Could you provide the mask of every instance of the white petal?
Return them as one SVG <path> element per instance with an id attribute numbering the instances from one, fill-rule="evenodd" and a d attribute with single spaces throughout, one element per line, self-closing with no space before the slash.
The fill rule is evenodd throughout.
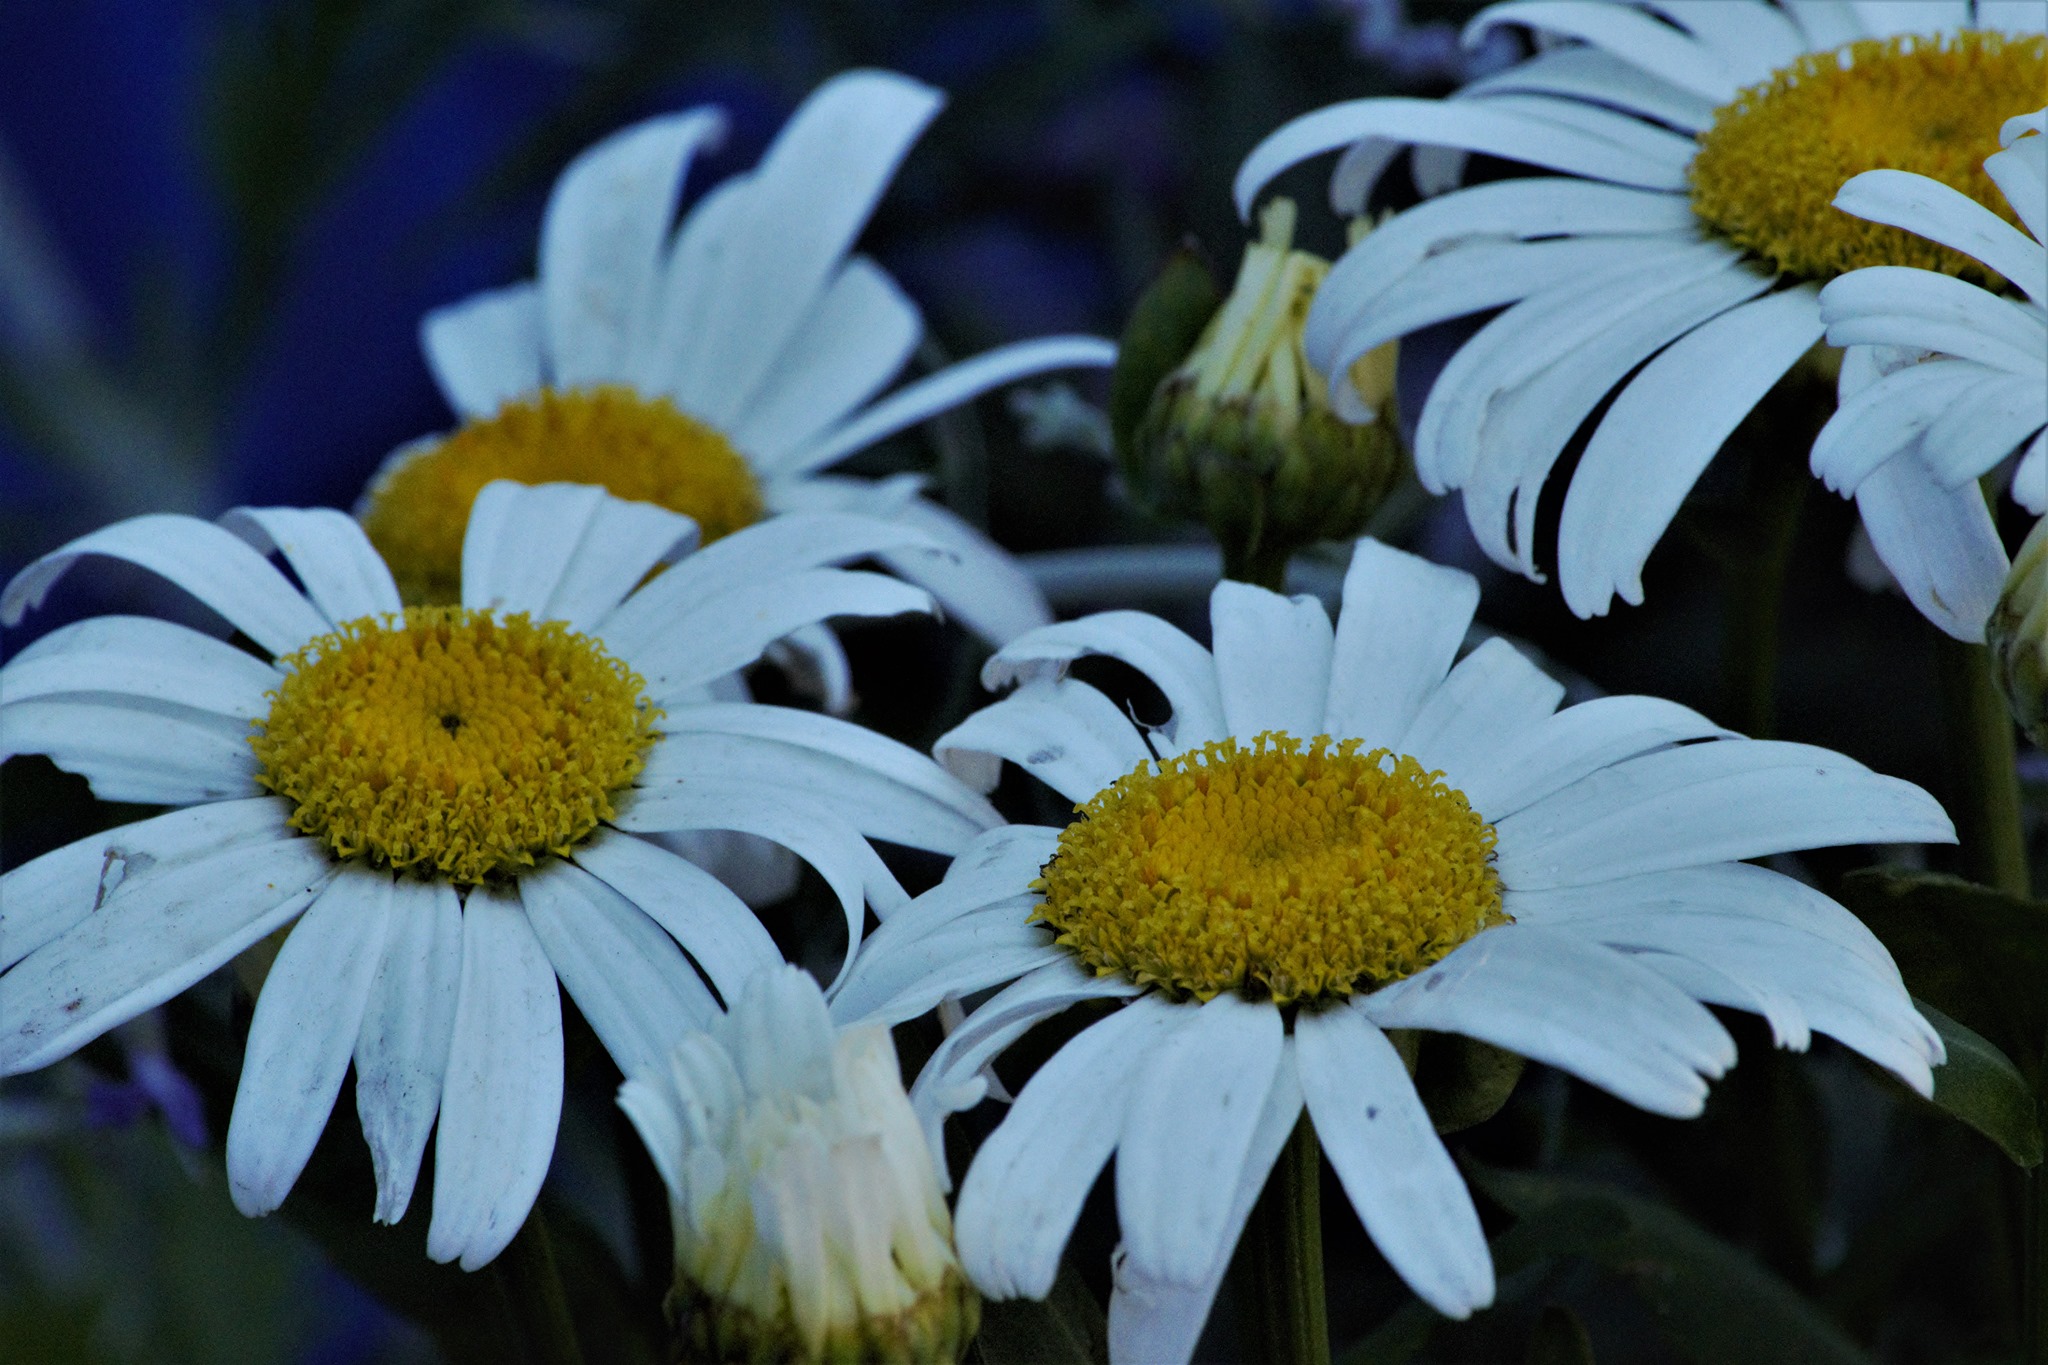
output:
<path id="1" fill-rule="evenodd" d="M 211 857 L 179 861 L 152 875 L 132 857 L 123 883 L 80 921 L 35 949 L 7 973 L 0 996 L 0 1076 L 37 1069 L 70 1054 L 105 1031 L 174 996 L 299 914 L 336 873 L 315 842 L 294 834 L 278 840 L 239 842 Z"/>
<path id="2" fill-rule="evenodd" d="M 1589 700 L 1547 717 L 1532 733 L 1512 739 L 1492 761 L 1462 786 L 1474 809 L 1495 823 L 1596 771 L 1634 755 L 1684 741 L 1732 734 L 1690 709 L 1661 699 L 1637 696 L 1611 696 Z"/>
<path id="3" fill-rule="evenodd" d="M 909 1095 L 925 1129 L 942 1190 L 952 1189 L 943 1154 L 942 1122 L 948 1114 L 974 1107 L 986 1094 L 986 1077 L 979 1074 L 993 1059 L 1038 1023 L 1077 1002 L 1135 997 L 1143 992 L 1119 975 L 1095 976 L 1067 954 L 1011 984 L 979 1007 L 943 1041 L 921 1071 Z M 842 1022 L 854 1022 L 846 1013 L 834 1012 Z"/>
<path id="4" fill-rule="evenodd" d="M 1897 226 L 1973 257 L 2021 287 L 2037 302 L 2048 301 L 2048 252 L 1973 198 L 1937 180 L 1900 170 L 1881 169 L 1864 172 L 1845 182 L 1833 201 L 1834 208 L 1870 221 Z"/>
<path id="5" fill-rule="evenodd" d="M 1944 274 L 1909 267 L 1882 266 L 1853 271 L 1830 282 L 1822 292 L 1821 310 L 1832 345 L 1889 344 L 1944 353 L 2035 378 L 2048 366 L 2048 322 L 2041 309 L 1999 297 L 1971 283 Z"/>
<path id="6" fill-rule="evenodd" d="M 2048 26 L 2048 12 L 2044 12 L 2037 0 L 1976 0 L 1976 27 L 1994 29 L 2012 33 L 2038 33 Z"/>
<path id="7" fill-rule="evenodd" d="M 640 382 L 672 394 L 685 409 L 726 430 L 748 408 L 786 344 L 818 307 L 818 296 L 832 278 L 908 150 L 942 105 L 939 91 L 890 72 L 853 70 L 823 83 L 796 111 L 753 171 L 726 183 L 719 194 L 699 205 L 682 225 L 667 270 L 660 328 Z"/>
<path id="8" fill-rule="evenodd" d="M 1279 1009 L 1269 1002 L 1247 1002 L 1228 992 L 1196 1008 L 1174 1008 L 1171 1028 L 1135 1076 L 1118 1144 L 1116 1196 L 1125 1253 L 1140 1275 L 1185 1286 L 1201 1285 L 1232 1250 L 1226 1236 L 1243 1173 L 1252 1160 L 1259 1121 L 1282 1060 L 1285 1034 Z"/>
<path id="9" fill-rule="evenodd" d="M 688 787 L 642 793 L 613 820 L 614 826 L 628 831 L 661 832 L 689 829 L 723 829 L 755 834 L 790 848 L 818 871 L 839 897 L 848 929 L 847 951 L 839 972 L 843 976 L 859 944 L 868 901 L 883 918 L 909 900 L 875 852 L 847 818 L 829 804 L 805 794 L 739 778 L 702 780 Z"/>
<path id="10" fill-rule="evenodd" d="M 1302 161 L 1368 137 L 1394 138 L 1419 144 L 1456 146 L 1578 176 L 1673 192 L 1685 188 L 1684 170 L 1630 153 L 1600 138 L 1485 107 L 1488 101 L 1448 102 L 1401 98 L 1379 98 L 1338 103 L 1292 120 L 1265 138 L 1241 164 L 1232 187 L 1240 215 L 1246 217 L 1259 191 L 1282 171 Z"/>
<path id="11" fill-rule="evenodd" d="M 1421 1028 L 1461 1033 L 1565 1070 L 1639 1107 L 1671 1117 L 1693 1117 L 1701 1111 L 1707 1088 L 1701 1075 L 1718 1076 L 1736 1059 L 1733 1042 L 1712 1015 L 1674 985 L 1620 955 L 1566 931 L 1510 925 L 1485 931 L 1429 969 L 1363 998 L 1356 1007 L 1381 1028 Z"/>
<path id="12" fill-rule="evenodd" d="M 1087 1027 L 1035 1073 L 1004 1120 L 982 1145 L 963 1183 L 955 1217 L 955 1235 L 963 1268 L 982 1292 L 994 1298 L 1044 1297 L 1050 1290 L 1061 1254 L 1084 1199 L 1118 1141 L 1129 1088 L 1183 1008 L 1148 996 Z"/>
<path id="13" fill-rule="evenodd" d="M 1498 636 L 1481 644 L 1451 670 L 1443 685 L 1432 694 L 1395 748 L 1413 757 L 1427 769 L 1443 771 L 1452 785 L 1462 790 L 1468 777 L 1488 772 L 1505 746 L 1535 731 L 1554 712 L 1566 689 Z"/>
<path id="14" fill-rule="evenodd" d="M 1405 733 L 1450 668 L 1479 599 L 1477 583 L 1469 574 L 1439 566 L 1367 538 L 1358 541 L 1344 583 L 1342 604 L 1336 628 L 1324 730 L 1334 736 L 1362 738 L 1370 748 L 1392 745 Z"/>
<path id="15" fill-rule="evenodd" d="M 1795 26 L 1780 10 L 1763 0 L 1646 0 L 1645 7 L 1664 15 L 1690 32 L 1699 42 L 1714 52 L 1738 87 L 1766 80 L 1775 70 L 1789 65 L 1809 48 Z"/>
<path id="16" fill-rule="evenodd" d="M 334 878 L 293 927 L 276 956 L 256 1002 L 225 1145 L 231 1196 L 238 1210 L 251 1217 L 268 1214 L 283 1202 L 324 1130 L 348 1066 L 384 948 L 394 891 L 390 875 L 350 867 Z"/>
<path id="17" fill-rule="evenodd" d="M 1803 34 L 1807 51 L 1828 51 L 1868 35 L 1847 0 L 1780 0 L 1780 4 L 1799 26 Z"/>
<path id="18" fill-rule="evenodd" d="M 1972 483 L 1997 466 L 2048 421 L 2048 386 L 2039 381 L 2048 370 L 2046 361 L 2034 375 L 1993 374 L 1932 422 L 1920 442 L 1919 455 L 1936 479 L 1951 488 Z"/>
<path id="19" fill-rule="evenodd" d="M 247 742 L 249 723 L 227 716 L 133 696 L 87 694 L 87 700 L 69 697 L 19 702 L 0 707 L 0 757 L 30 753 L 46 755 L 59 767 L 85 776 L 100 799 L 158 804 L 185 804 L 258 795 L 257 762 Z"/>
<path id="20" fill-rule="evenodd" d="M 1163 1365 L 1187 1365 L 1198 1342 L 1230 1257 L 1222 1255 L 1200 1282 L 1187 1287 L 1147 1276 L 1121 1249 L 1112 1258 L 1113 1289 L 1108 1312 L 1108 1335 L 1111 1360 L 1157 1362 Z M 1235 1246 L 1278 1155 L 1293 1132 L 1303 1106 L 1291 1041 L 1273 1075 L 1273 1084 L 1260 1110 L 1257 1130 L 1240 1170 L 1222 1242 L 1227 1247 Z"/>
<path id="21" fill-rule="evenodd" d="M 539 249 L 539 288 L 547 345 L 556 384 L 569 387 L 627 380 L 634 342 L 651 330 L 661 255 L 688 162 L 699 149 L 719 143 L 726 121 L 716 110 L 700 109 L 651 118 L 613 134 L 580 153 L 556 181 L 543 219 Z"/>
<path id="22" fill-rule="evenodd" d="M 1851 6 L 1863 24 L 1868 35 L 1874 37 L 1886 37 L 1898 34 L 1934 34 L 1951 32 L 1971 22 L 1968 0 L 1850 0 Z"/>
<path id="23" fill-rule="evenodd" d="M 1982 643 L 1986 623 L 2003 590 L 2010 567 L 1991 512 L 1978 486 L 1972 482 L 1945 489 L 1918 458 L 1909 455 L 1887 463 L 1861 482 L 1856 496 L 1859 512 L 1874 549 L 1909 598 L 1925 617 L 1951 636 L 1969 643 Z"/>
<path id="24" fill-rule="evenodd" d="M 1152 757 L 1134 723 L 1095 687 L 1069 679 L 1046 679 L 1028 683 L 1011 695 L 969 716 L 934 743 L 934 755 L 947 769 L 978 790 L 993 790 L 1003 758 L 1016 764 L 1079 805 Z"/>
<path id="25" fill-rule="evenodd" d="M 248 542 L 259 554 L 282 553 L 313 603 L 333 623 L 400 611 L 403 605 L 389 570 L 354 519 L 335 509 L 260 508 L 238 507 L 221 516 L 219 524 Z"/>
<path id="26" fill-rule="evenodd" d="M 1305 740 L 1322 732 L 1334 641 L 1330 620 L 1320 601 L 1310 596 L 1285 597 L 1255 586 L 1225 580 L 1213 591 L 1210 604 L 1217 678 L 1231 735 L 1247 742 L 1262 731 L 1279 731 Z"/>
<path id="27" fill-rule="evenodd" d="M 626 897 L 688 952 L 726 1001 L 736 1000 L 747 979 L 758 971 L 781 964 L 782 954 L 752 911 L 730 890 L 707 871 L 643 838 L 605 829 L 575 849 L 574 862 Z"/>
<path id="28" fill-rule="evenodd" d="M 2048 430 L 2036 435 L 2014 470 L 2011 488 L 2012 496 L 2021 506 L 2038 515 L 2048 511 Z"/>
<path id="29" fill-rule="evenodd" d="M 647 683 L 647 695 L 657 704 L 666 704 L 677 695 L 756 661 L 770 645 L 800 627 L 836 617 L 881 618 L 936 610 L 929 593 L 893 578 L 869 572 L 817 568 L 735 588 L 712 600 L 701 601 L 671 618 L 665 637 L 621 653 Z M 613 641 L 608 626 L 600 629 L 608 645 Z"/>
<path id="30" fill-rule="evenodd" d="M 893 1025 L 917 1017 L 937 1007 L 945 997 L 961 997 L 1018 979 L 1067 955 L 1044 926 L 1028 922 L 1028 916 L 1042 899 L 1037 892 L 1026 892 L 964 913 L 934 914 L 914 899 L 865 941 L 858 960 L 834 996 L 834 1009 L 845 1018 Z"/>
<path id="31" fill-rule="evenodd" d="M 1715 102 L 1678 87 L 1607 52 L 1592 47 L 1568 46 L 1544 51 L 1463 87 L 1463 94 L 1521 91 L 1568 96 L 1649 116 L 1674 127 L 1696 132 L 1712 124 Z"/>
<path id="32" fill-rule="evenodd" d="M 1115 344 L 1088 336 L 1053 336 L 1006 345 L 957 363 L 903 387 L 795 450 L 781 465 L 779 473 L 804 473 L 824 468 L 891 435 L 1003 385 L 1051 370 L 1078 368 L 1104 368 L 1115 364 Z"/>
<path id="33" fill-rule="evenodd" d="M 1833 491 L 1852 497 L 1872 472 L 1893 459 L 1911 452 L 1926 429 L 1959 398 L 1987 377 L 1987 369 L 1970 361 L 1934 359 L 1892 372 L 1850 394 L 1846 394 L 1814 442 L 1811 457 L 1812 470 Z"/>
<path id="34" fill-rule="evenodd" d="M 1737 77 L 1711 48 L 1633 8 L 1603 0 L 1510 0 L 1487 7 L 1467 23 L 1461 38 L 1467 43 L 1476 43 L 1491 27 L 1507 23 L 1523 24 L 1555 35 L 1579 38 L 1681 88 L 1721 105 L 1737 92 Z"/>
<path id="35" fill-rule="evenodd" d="M 189 807 L 84 837 L 0 874 L 0 970 L 11 965 L 96 912 L 133 877 L 135 886 L 250 843 L 275 843 L 296 837 L 285 822 L 291 811 L 285 802 L 268 796 Z"/>
<path id="36" fill-rule="evenodd" d="M 378 1185 L 374 1221 L 389 1224 L 399 1222 L 408 1207 L 430 1131 L 441 1101 L 455 1019 L 462 960 L 462 915 L 459 895 L 449 884 L 398 881 L 382 959 L 371 986 L 354 1052 L 356 1102 Z"/>
<path id="37" fill-rule="evenodd" d="M 1339 339 L 1374 308 L 1379 295 L 1447 246 L 1467 239 L 1694 234 L 1697 222 L 1684 196 L 1557 177 L 1530 177 L 1486 184 L 1443 196 L 1399 213 L 1341 255 L 1317 290 L 1304 331 L 1304 346 L 1311 361 L 1327 374 Z"/>
<path id="38" fill-rule="evenodd" d="M 2038 242 L 2048 241 L 2048 140 L 2037 137 L 2008 147 L 1984 160 L 1984 169 L 1999 186 L 2008 203 Z"/>
<path id="39" fill-rule="evenodd" d="M 543 619 L 563 621 L 578 632 L 586 632 L 616 606 L 656 567 L 694 549 L 699 531 L 692 519 L 656 505 L 608 497 L 600 501 L 583 525 L 563 568 L 537 615 Z M 571 525 L 559 524 L 554 532 L 567 540 Z"/>
<path id="40" fill-rule="evenodd" d="M 1645 872 L 1801 849 L 1884 842 L 1949 842 L 1953 828 L 1935 800 L 1913 784 L 1874 773 L 1829 750 L 1771 741 L 1729 740 L 1645 755 L 1602 769 L 1496 823 L 1498 872 L 1509 888 L 1536 888 L 1589 883 Z"/>
<path id="41" fill-rule="evenodd" d="M 126 560 L 170 580 L 213 609 L 272 655 L 285 655 L 331 627 L 310 602 L 248 544 L 224 529 L 193 517 L 153 513 L 112 524 L 43 555 L 17 574 L 0 594 L 0 625 L 17 625 L 27 610 L 40 605 L 52 585 L 76 560 L 93 553 Z"/>
<path id="42" fill-rule="evenodd" d="M 471 509 L 464 540 L 461 569 L 462 606 L 475 610 L 488 610 L 503 614 L 526 613 L 543 620 L 547 603 L 561 581 L 585 531 L 608 496 L 602 487 L 561 483 L 533 486 L 497 479 L 480 490 Z"/>
<path id="43" fill-rule="evenodd" d="M 1642 603 L 1641 568 L 1706 463 L 1761 397 L 1822 335 L 1813 291 L 1804 285 L 1741 305 L 1700 326 L 1658 355 L 1622 390 L 1589 442 L 1565 499 L 1559 530 L 1559 580 L 1569 606 L 1582 617 L 1605 613 L 1615 592 L 1634 605 Z"/>
<path id="44" fill-rule="evenodd" d="M 1228 734 L 1213 658 L 1210 652 L 1179 629 L 1145 612 L 1114 610 L 1048 626 L 1011 642 L 983 667 L 981 683 L 992 690 L 1020 680 L 1063 674 L 1068 663 L 1087 655 L 1104 655 L 1132 666 L 1161 688 L 1173 712 L 1165 731 L 1176 751 L 1195 747 Z"/>
<path id="45" fill-rule="evenodd" d="M 537 392 L 545 382 L 540 294 L 534 282 L 526 282 L 478 293 L 459 302 L 430 311 L 421 319 L 419 340 L 428 365 L 447 403 L 463 419 L 485 418 L 508 401 Z"/>
<path id="46" fill-rule="evenodd" d="M 517 1234 L 533 1204 L 553 1155 L 563 1093 L 562 1020 L 556 977 L 514 894 L 480 887 L 469 892 L 463 913 L 461 972 L 437 1137 L 432 1215 L 427 1236 L 427 1255 L 436 1262 L 458 1261 L 472 1271 L 494 1259 Z"/>
<path id="47" fill-rule="evenodd" d="M 974 836 L 1002 822 L 994 807 L 921 753 L 872 731 L 833 718 L 787 708 L 747 703 L 710 703 L 672 708 L 660 724 L 667 737 L 654 750 L 637 784 L 644 789 L 722 772 L 744 772 L 765 780 L 786 782 L 846 806 L 855 825 L 871 837 L 950 854 L 959 852 Z"/>
<path id="48" fill-rule="evenodd" d="M 720 1014 L 719 1007 L 675 942 L 625 896 L 570 861 L 555 861 L 539 872 L 520 877 L 517 889 L 531 929 L 562 983 L 624 1075 L 639 1074 L 661 1064 L 686 1030 L 703 1027 Z"/>
<path id="49" fill-rule="evenodd" d="M 1683 168 L 1690 162 L 1697 149 L 1694 138 L 1595 103 L 1534 93 L 1488 93 L 1482 98 L 1485 109 L 1516 114 L 1565 131 L 1586 134 L 1646 160 Z M 1417 182 L 1426 194 L 1440 193 L 1455 186 L 1455 174 L 1436 186 Z M 1461 91 L 1458 98 L 1470 97 L 1471 90 Z"/>
<path id="50" fill-rule="evenodd" d="M 729 430 L 733 443 L 756 468 L 772 475 L 791 453 L 868 401 L 902 370 L 924 333 L 920 311 L 887 273 L 867 257 L 855 256 L 845 262 L 772 368 L 762 390 Z"/>
<path id="51" fill-rule="evenodd" d="M 1416 1295 L 1447 1316 L 1460 1319 L 1493 1302 L 1494 1280 L 1491 1256 L 1470 1195 L 1421 1102 L 1398 1051 L 1361 1008 L 1347 1007 L 1302 1013 L 1296 1020 L 1295 1045 L 1302 1092 L 1320 1143 L 1375 1246 Z"/>
<path id="52" fill-rule="evenodd" d="M 117 694 L 249 720 L 267 715 L 270 703 L 264 693 L 280 684 L 280 671 L 242 650 L 188 628 L 152 617 L 112 615 L 92 617 L 64 626 L 19 650 L 0 672 L 0 706 L 39 697 L 71 696 L 85 701 L 93 694 Z"/>

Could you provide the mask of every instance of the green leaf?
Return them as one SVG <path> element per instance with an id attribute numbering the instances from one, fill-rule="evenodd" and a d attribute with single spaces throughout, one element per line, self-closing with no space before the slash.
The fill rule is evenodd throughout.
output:
<path id="1" fill-rule="evenodd" d="M 1108 410 L 1116 454 L 1137 495 L 1147 496 L 1132 443 L 1158 386 L 1187 356 L 1222 302 L 1222 295 L 1197 249 L 1191 243 L 1175 252 L 1135 304 L 1120 343 L 1119 356 L 1112 375 Z"/>
<path id="2" fill-rule="evenodd" d="M 1024 1299 L 983 1302 L 980 1328 L 975 1341 L 975 1354 L 984 1365 L 1103 1365 L 1108 1359 L 1106 1321 L 1102 1310 L 1069 1262 L 1063 1262 L 1050 1293 L 1043 1301 Z"/>
<path id="3" fill-rule="evenodd" d="M 1932 1102 L 1996 1143 L 2012 1161 L 2027 1169 L 2041 1164 L 2044 1156 L 2044 1142 L 2037 1097 L 2009 1058 L 1988 1040 L 1925 1002 L 1914 1003 L 1941 1035 L 1947 1050 L 1947 1062 L 1934 1070 L 1935 1091 Z"/>
<path id="4" fill-rule="evenodd" d="M 1910 991 L 1998 1048 L 2038 1092 L 2042 1084 L 2044 1046 L 2048 1040 L 2048 904 L 2006 894 L 1946 875 L 1869 868 L 1852 874 L 1844 880 L 1842 901 L 1873 930 L 1895 959 Z"/>
<path id="5" fill-rule="evenodd" d="M 1439 1134 L 1455 1132 L 1488 1120 L 1504 1106 L 1525 1069 L 1523 1056 L 1459 1034 L 1427 1032 L 1421 1034 L 1415 1076 L 1418 1092 Z"/>
<path id="6" fill-rule="evenodd" d="M 1558 1257 L 1583 1257 L 1619 1277 L 1636 1291 L 1679 1358 L 1708 1365 L 1737 1360 L 1749 1365 L 1870 1365 L 1869 1359 L 1834 1321 L 1748 1255 L 1713 1236 L 1671 1208 L 1591 1181 L 1552 1175 L 1489 1170 L 1466 1163 L 1471 1183 L 1518 1216 L 1518 1222 L 1491 1244 L 1502 1305 L 1533 1291 L 1543 1278 L 1533 1268 Z M 1409 1358 L 1443 1321 L 1421 1302 L 1411 1302 L 1344 1356 L 1341 1365 L 1389 1365 Z"/>

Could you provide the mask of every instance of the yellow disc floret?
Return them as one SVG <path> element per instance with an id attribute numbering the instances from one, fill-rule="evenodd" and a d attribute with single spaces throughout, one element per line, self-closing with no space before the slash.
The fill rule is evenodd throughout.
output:
<path id="1" fill-rule="evenodd" d="M 1971 258 L 1901 229 L 1865 221 L 1830 207 L 1843 182 L 1866 170 L 1887 168 L 1919 173 L 1947 184 L 2018 224 L 1981 162 L 1999 149 L 1998 130 L 2007 117 L 2040 108 L 2048 85 L 2048 44 L 2041 38 L 1966 30 L 1945 38 L 1904 36 L 1859 41 L 1834 51 L 1807 54 L 1718 110 L 1690 167 L 1692 207 L 1701 219 L 1725 238 L 1767 260 L 1779 272 L 1821 281 L 1856 268 L 1881 265 L 1914 266 L 1999 284 L 1999 278 Z"/>
<path id="2" fill-rule="evenodd" d="M 1138 768 L 1092 798 L 1065 832 L 1036 884 L 1045 901 L 1034 914 L 1092 969 L 1202 1000 L 1237 989 L 1284 1003 L 1367 990 L 1422 970 L 1489 925 L 1504 922 L 1499 881 L 1491 865 L 1496 833 L 1439 774 L 1383 749 L 1360 754 L 1361 740 L 1300 739 L 1268 731 L 1247 748 L 1230 739 Z"/>
<path id="3" fill-rule="evenodd" d="M 661 505 L 696 519 L 705 543 L 752 524 L 762 516 L 761 492 L 747 462 L 718 431 L 679 410 L 665 398 L 648 398 L 622 386 L 562 391 L 545 390 L 505 405 L 490 417 L 470 421 L 443 440 L 400 460 L 370 488 L 362 518 L 367 535 L 386 560 L 407 603 L 441 603 L 459 601 L 462 542 L 472 502 L 485 485 L 499 478 L 529 484 L 566 482 L 601 485 L 619 498 Z"/>
<path id="4" fill-rule="evenodd" d="M 429 607 L 350 622 L 279 661 L 288 671 L 251 738 L 263 786 L 294 803 L 291 826 L 319 840 L 336 856 L 466 884 L 517 873 L 549 855 L 563 855 L 615 813 L 613 799 L 639 773 L 660 712 L 643 699 L 642 681 L 594 640 L 561 624 L 453 607 Z"/>

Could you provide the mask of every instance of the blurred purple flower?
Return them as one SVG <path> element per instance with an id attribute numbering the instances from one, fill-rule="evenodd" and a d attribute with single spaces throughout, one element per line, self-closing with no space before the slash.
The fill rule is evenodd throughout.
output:
<path id="1" fill-rule="evenodd" d="M 1509 65 L 1520 55 L 1517 41 L 1506 27 L 1494 28 L 1476 48 L 1464 48 L 1453 25 L 1443 22 L 1416 24 L 1409 22 L 1407 0 L 1338 0 L 1342 7 L 1353 12 L 1353 39 L 1359 54 L 1384 66 L 1402 85 L 1419 86 L 1446 82 L 1461 84 Z"/>

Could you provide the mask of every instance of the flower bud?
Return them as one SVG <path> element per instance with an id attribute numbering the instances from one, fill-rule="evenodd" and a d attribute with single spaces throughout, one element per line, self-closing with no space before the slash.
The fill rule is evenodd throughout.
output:
<path id="1" fill-rule="evenodd" d="M 1986 626 L 1986 641 L 1993 654 L 1995 676 L 2014 718 L 2037 745 L 2048 745 L 2048 518 L 2043 518 L 2034 528 L 2015 557 L 2003 592 Z"/>
<path id="2" fill-rule="evenodd" d="M 1297 213 L 1291 200 L 1274 199 L 1261 214 L 1261 239 L 1247 246 L 1236 281 L 1185 357 L 1151 391 L 1148 404 L 1121 453 L 1127 479 L 1139 497 L 1162 511 L 1204 520 L 1224 549 L 1226 575 L 1276 587 L 1292 552 L 1317 540 L 1356 536 L 1393 486 L 1402 460 L 1393 409 L 1395 343 L 1390 342 L 1357 361 L 1337 382 L 1353 384 L 1371 419 L 1360 425 L 1347 424 L 1332 407 L 1326 378 L 1311 368 L 1303 348 L 1303 328 L 1314 292 L 1329 269 L 1328 261 L 1290 247 Z M 1177 261 L 1160 282 L 1192 300 L 1200 291 L 1169 277 L 1188 268 Z"/>
<path id="3" fill-rule="evenodd" d="M 978 1327 L 979 1300 L 960 1269 L 933 1159 L 903 1089 L 895 1051 L 885 1027 L 869 1026 L 835 1032 L 816 982 L 796 967 L 783 967 L 753 978 L 726 1019 L 681 1041 L 663 1071 L 628 1078 L 618 1100 L 645 1142 L 668 1189 L 675 1247 L 674 1282 L 667 1304 L 677 1361 L 804 1361 L 955 1362 Z"/>

